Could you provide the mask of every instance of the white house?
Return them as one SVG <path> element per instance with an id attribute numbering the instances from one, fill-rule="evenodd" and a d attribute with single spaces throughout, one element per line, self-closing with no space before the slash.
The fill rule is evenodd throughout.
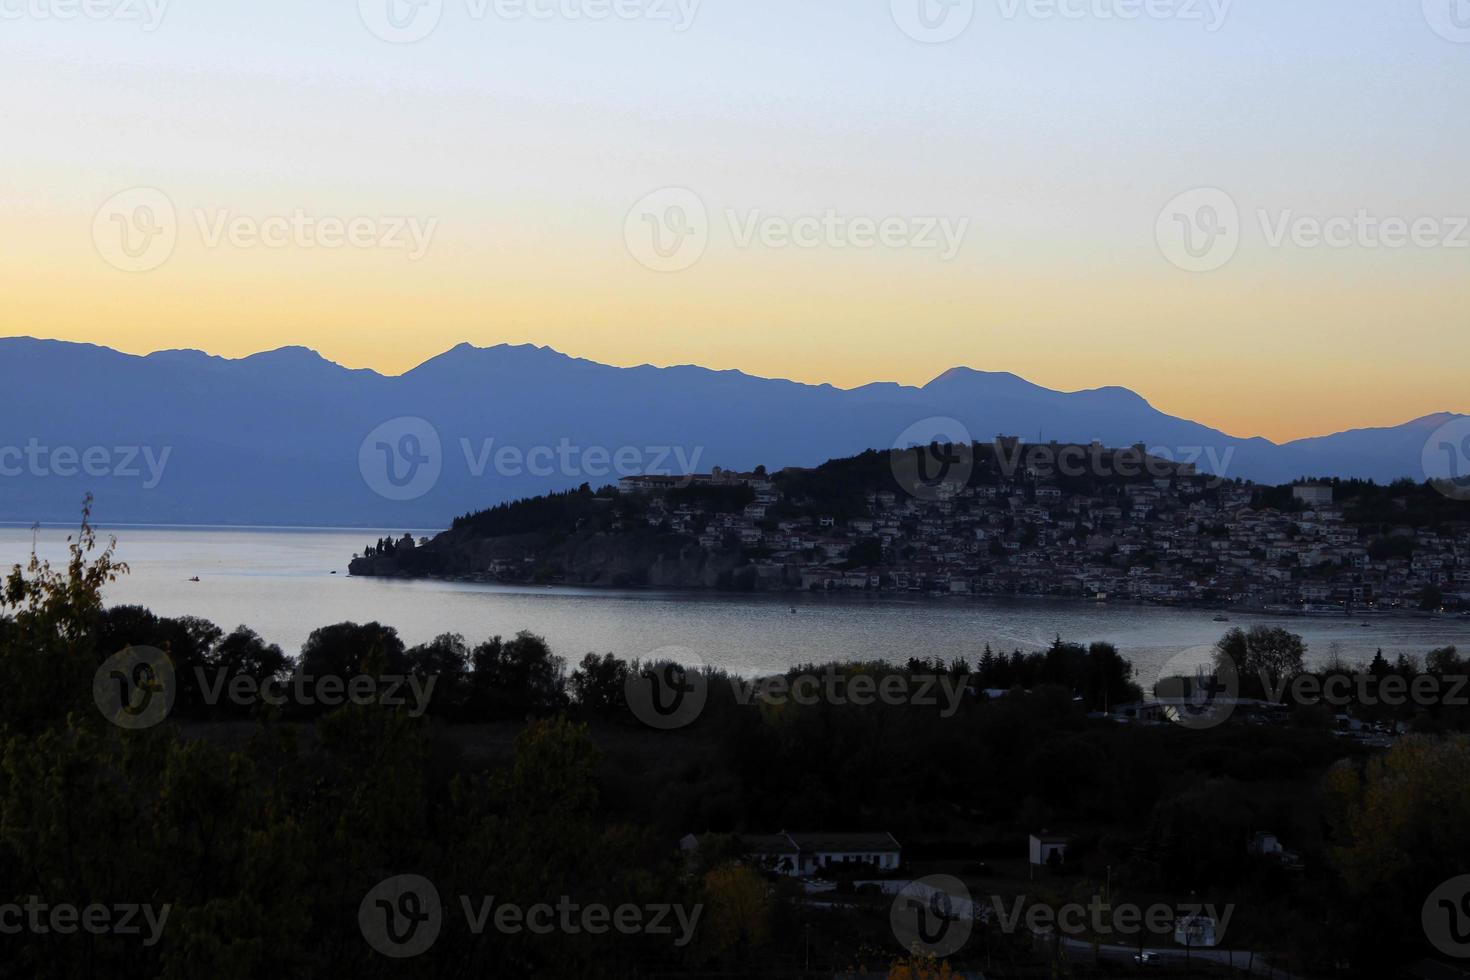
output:
<path id="1" fill-rule="evenodd" d="M 1040 834 L 1031 834 L 1029 840 L 1029 856 L 1030 864 L 1043 866 L 1047 865 L 1054 855 L 1057 861 L 1065 861 L 1067 848 L 1070 843 L 1070 838 L 1063 835 L 1051 834 L 1044 831 Z"/>
<path id="2" fill-rule="evenodd" d="M 783 832 L 770 835 L 739 834 L 738 841 L 748 858 L 768 868 L 792 876 L 814 875 L 826 870 L 845 867 L 859 868 L 865 866 L 874 870 L 885 871 L 897 869 L 901 862 L 901 846 L 890 833 L 824 833 Z M 680 840 L 680 847 L 689 852 L 698 848 L 700 839 L 691 834 Z"/>
<path id="3" fill-rule="evenodd" d="M 1332 486 L 1319 484 L 1297 484 L 1292 487 L 1293 499 L 1300 501 L 1309 506 L 1330 506 L 1334 500 L 1334 491 Z"/>
<path id="4" fill-rule="evenodd" d="M 792 833 L 783 835 L 797 846 L 800 853 L 799 874 L 812 874 L 828 868 L 856 864 L 867 864 L 878 870 L 896 870 L 901 862 L 901 846 L 891 834 L 885 832 L 871 833 Z"/>
<path id="5" fill-rule="evenodd" d="M 1215 947 L 1218 943 L 1216 919 L 1200 915 L 1188 915 L 1175 920 L 1175 940 L 1177 944 L 1193 948 L 1204 947 Z"/>

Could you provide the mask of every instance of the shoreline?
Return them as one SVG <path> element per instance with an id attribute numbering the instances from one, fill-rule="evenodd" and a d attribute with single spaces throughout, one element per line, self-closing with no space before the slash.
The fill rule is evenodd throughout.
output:
<path id="1" fill-rule="evenodd" d="M 93 531 L 104 532 L 118 530 L 211 531 L 240 532 L 286 532 L 400 534 L 412 533 L 416 536 L 438 535 L 448 529 L 406 528 L 389 532 L 383 531 L 380 526 L 291 525 L 207 523 L 195 524 L 109 522 L 92 524 Z M 76 529 L 80 521 L 74 519 L 67 521 L 48 520 L 32 521 L 0 520 L 0 529 L 28 529 L 59 530 Z"/>
<path id="2" fill-rule="evenodd" d="M 1164 609 L 1320 621 L 1398 621 L 1465 622 L 1470 631 L 1470 613 L 1443 613 L 1398 609 L 1372 609 L 1331 611 L 1275 609 L 1267 607 L 1120 599 L 1098 600 L 1075 596 L 992 593 L 966 594 L 912 590 L 746 590 L 671 586 L 649 587 L 601 585 L 593 583 L 535 583 L 485 579 L 472 576 L 433 575 L 364 575 L 348 570 L 347 579 L 416 582 L 439 582 L 513 588 L 533 593 L 546 590 L 681 596 L 735 597 L 768 597 L 774 602 L 797 597 L 834 597 L 881 602 L 920 599 L 958 603 L 983 601 L 1052 602 L 1082 607 Z M 1218 625 L 1228 628 L 1229 619 Z"/>

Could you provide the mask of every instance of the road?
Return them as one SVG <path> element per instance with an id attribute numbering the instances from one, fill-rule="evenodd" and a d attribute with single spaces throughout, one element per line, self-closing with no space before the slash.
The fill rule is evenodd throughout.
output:
<path id="1" fill-rule="evenodd" d="M 1144 947 L 1143 951 L 1152 954 L 1155 963 L 1173 965 L 1203 961 L 1221 964 L 1272 980 L 1305 980 L 1300 977 L 1266 963 L 1259 953 L 1253 957 L 1249 951 L 1209 949 L 1193 949 L 1186 952 L 1176 947 L 1166 948 Z M 1094 943 L 1065 937 L 1060 940 L 1069 951 L 1091 954 L 1095 951 L 1098 958 L 1119 962 L 1134 963 L 1139 950 L 1135 945 L 1131 947 Z M 1051 933 L 1036 933 L 1037 938 L 1052 941 Z"/>

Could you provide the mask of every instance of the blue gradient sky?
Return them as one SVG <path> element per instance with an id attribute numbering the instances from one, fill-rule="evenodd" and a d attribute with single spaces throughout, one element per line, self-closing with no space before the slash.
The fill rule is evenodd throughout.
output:
<path id="1" fill-rule="evenodd" d="M 664 20 L 472 19 L 465 1 L 446 0 L 437 30 L 413 45 L 375 38 L 353 2 L 168 3 L 159 25 L 36 17 L 39 0 L 0 0 L 0 100 L 8 138 L 0 185 L 0 331 L 92 341 L 135 351 L 188 345 L 230 355 L 301 342 L 345 363 L 399 371 L 455 343 L 535 342 L 616 364 L 691 362 L 852 386 L 876 378 L 921 382 L 956 364 L 1015 372 L 1056 388 L 1127 384 L 1167 410 L 1241 433 L 1286 438 L 1470 407 L 1463 373 L 1470 362 L 1470 248 L 1271 247 L 1256 215 L 1448 217 L 1470 214 L 1470 129 L 1462 120 L 1470 51 L 1431 28 L 1436 0 L 1235 2 L 1216 31 L 1182 17 L 1101 20 L 1118 0 L 1087 0 L 1082 17 L 1006 16 L 1008 0 L 979 1 L 970 28 L 946 44 L 923 44 L 900 31 L 887 0 L 705 0 L 684 32 Z M 438 220 L 431 248 L 417 261 L 391 250 L 209 246 L 191 215 L 202 208 L 257 218 L 298 209 L 337 217 L 415 215 Z M 724 212 L 795 217 L 830 210 L 849 217 L 931 216 L 969 219 L 964 247 L 951 262 L 914 249 L 740 247 Z M 134 274 L 109 266 L 92 235 L 94 217 L 113 194 L 134 186 L 162 189 L 178 210 L 178 244 L 160 268 Z M 661 274 L 638 264 L 623 231 L 634 202 L 665 186 L 693 189 L 711 213 L 708 249 L 689 269 Z M 1224 189 L 1241 210 L 1239 251 L 1221 269 L 1195 274 L 1172 265 L 1155 234 L 1158 215 L 1175 196 L 1198 186 Z"/>

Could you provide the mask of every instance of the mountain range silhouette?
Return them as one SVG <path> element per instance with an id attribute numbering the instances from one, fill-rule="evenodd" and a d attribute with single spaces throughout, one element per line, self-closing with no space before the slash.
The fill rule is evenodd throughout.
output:
<path id="1" fill-rule="evenodd" d="M 1424 458 L 1426 438 L 1456 416 L 1445 412 L 1391 427 L 1354 430 L 1284 443 L 1240 437 L 1163 413 L 1126 387 L 1056 392 L 1008 373 L 955 367 L 919 388 L 880 381 L 849 390 L 692 366 L 618 368 L 531 345 L 479 348 L 463 343 L 397 377 L 342 367 L 303 347 L 287 347 L 234 360 L 185 349 L 136 356 L 94 345 L 18 337 L 0 339 L 0 384 L 7 406 L 0 421 L 0 521 L 73 521 L 84 493 L 93 492 L 98 523 L 242 524 L 435 528 L 459 514 L 550 490 L 615 482 L 625 471 L 807 466 L 867 449 L 892 447 L 936 418 L 954 420 L 980 442 L 1005 433 L 1023 438 L 1157 447 L 1181 459 L 1194 454 L 1201 470 L 1275 484 L 1303 477 L 1426 478 Z"/>

